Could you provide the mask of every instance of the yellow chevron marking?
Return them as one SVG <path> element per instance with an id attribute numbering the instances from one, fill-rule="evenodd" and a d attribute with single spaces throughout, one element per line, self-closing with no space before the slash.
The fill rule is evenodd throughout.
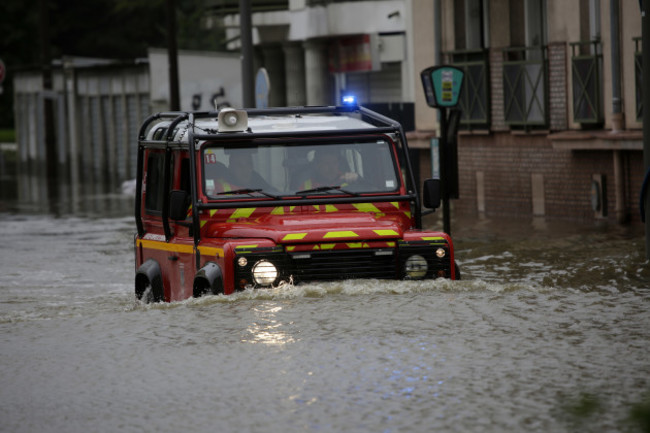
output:
<path id="1" fill-rule="evenodd" d="M 366 212 L 379 213 L 381 212 L 376 206 L 371 203 L 356 203 L 352 205 L 359 211 L 362 212 Z"/>
<path id="2" fill-rule="evenodd" d="M 326 244 L 320 244 L 320 249 L 323 250 L 328 250 L 335 249 L 333 248 L 337 245 L 334 243 L 328 243 Z"/>
<path id="3" fill-rule="evenodd" d="M 215 209 L 211 209 L 209 212 L 210 217 L 213 217 L 216 212 L 217 214 L 217 210 Z"/>
<path id="4" fill-rule="evenodd" d="M 257 208 L 238 208 L 231 214 L 230 219 L 244 218 L 248 218 L 256 209 Z"/>
<path id="5" fill-rule="evenodd" d="M 284 241 L 295 240 L 301 240 L 309 233 L 291 233 L 286 235 L 285 235 L 282 240 Z"/>
<path id="6" fill-rule="evenodd" d="M 336 212 L 339 210 L 333 205 L 326 205 L 325 210 L 325 212 Z"/>
<path id="7" fill-rule="evenodd" d="M 398 209 L 399 209 L 399 202 L 390 202 L 390 204 L 391 204 Z"/>
<path id="8" fill-rule="evenodd" d="M 329 232 L 324 235 L 323 238 L 334 238 L 353 237 L 359 237 L 357 236 L 359 235 L 352 231 L 332 231 L 334 232 Z"/>
<path id="9" fill-rule="evenodd" d="M 283 207 L 276 207 L 272 210 L 271 214 L 274 215 L 284 215 L 284 211 Z"/>
<path id="10" fill-rule="evenodd" d="M 200 222 L 200 226 L 201 228 L 208 222 L 205 220 L 201 220 Z"/>
<path id="11" fill-rule="evenodd" d="M 240 245 L 234 248 L 237 250 L 250 249 L 257 248 L 258 246 L 258 244 L 254 244 L 250 245 Z"/>
<path id="12" fill-rule="evenodd" d="M 423 237 L 420 239 L 425 240 L 444 240 L 444 238 L 442 237 Z"/>
<path id="13" fill-rule="evenodd" d="M 395 242 L 388 242 L 385 244 L 389 247 L 393 247 L 395 246 Z"/>
<path id="14" fill-rule="evenodd" d="M 346 243 L 347 247 L 352 249 L 365 248 L 369 248 L 369 244 L 361 242 L 357 242 L 359 243 Z"/>
<path id="15" fill-rule="evenodd" d="M 398 236 L 398 234 L 395 230 L 389 229 L 385 229 L 387 230 L 373 230 L 377 235 L 382 236 Z"/>
<path id="16" fill-rule="evenodd" d="M 287 246 L 286 249 L 288 251 L 293 251 L 295 250 L 295 246 Z"/>

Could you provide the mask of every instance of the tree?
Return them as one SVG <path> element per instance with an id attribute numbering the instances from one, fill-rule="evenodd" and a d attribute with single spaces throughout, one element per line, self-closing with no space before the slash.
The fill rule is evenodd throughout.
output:
<path id="1" fill-rule="evenodd" d="M 146 56 L 148 47 L 166 47 L 166 31 L 165 0 L 46 0 L 49 12 L 51 55 L 54 59 L 64 56 L 75 56 L 118 59 L 133 59 Z M 3 37 L 0 41 L 0 56 L 7 66 L 8 74 L 3 86 L 4 92 L 0 97 L 0 127 L 13 127 L 13 98 L 12 74 L 16 69 L 39 66 L 41 50 L 39 44 L 40 36 L 38 8 L 22 0 L 1 0 L 0 5 L 0 26 L 3 30 Z M 201 25 L 206 11 L 204 0 L 177 0 L 177 40 L 179 49 L 217 50 L 222 48 L 223 32 L 219 29 L 206 29 Z"/>

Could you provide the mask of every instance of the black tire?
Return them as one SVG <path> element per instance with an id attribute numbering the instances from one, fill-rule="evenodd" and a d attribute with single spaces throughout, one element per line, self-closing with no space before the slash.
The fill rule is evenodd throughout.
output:
<path id="1" fill-rule="evenodd" d="M 224 293 L 222 272 L 219 266 L 213 262 L 207 262 L 197 273 L 193 285 L 193 296 L 196 298 L 205 295 L 218 295 Z"/>
<path id="2" fill-rule="evenodd" d="M 150 259 L 143 263 L 136 272 L 135 285 L 135 291 L 136 299 L 140 300 L 145 303 L 159 302 L 163 302 L 163 287 L 160 267 L 156 261 L 152 259 Z"/>

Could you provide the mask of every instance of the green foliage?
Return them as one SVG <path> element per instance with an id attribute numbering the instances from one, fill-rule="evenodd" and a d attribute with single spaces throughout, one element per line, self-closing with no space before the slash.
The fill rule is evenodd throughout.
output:
<path id="1" fill-rule="evenodd" d="M 15 142 L 15 131 L 12 129 L 6 129 L 0 128 L 0 143 L 6 142 L 11 143 Z"/>

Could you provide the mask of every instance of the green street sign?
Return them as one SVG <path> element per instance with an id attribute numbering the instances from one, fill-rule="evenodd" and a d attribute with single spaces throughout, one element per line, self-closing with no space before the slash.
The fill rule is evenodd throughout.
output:
<path id="1" fill-rule="evenodd" d="M 421 76 L 428 105 L 435 108 L 442 108 L 455 107 L 459 101 L 459 96 L 462 88 L 464 73 L 461 69 L 451 66 L 437 66 L 427 68 L 421 72 Z"/>

